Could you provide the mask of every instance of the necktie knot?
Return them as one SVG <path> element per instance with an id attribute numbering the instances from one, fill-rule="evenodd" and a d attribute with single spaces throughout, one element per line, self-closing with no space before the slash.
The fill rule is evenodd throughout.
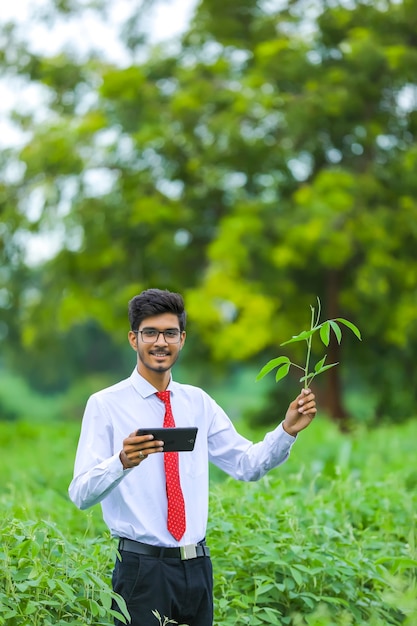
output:
<path id="1" fill-rule="evenodd" d="M 165 414 L 164 418 L 163 427 L 175 427 L 175 421 L 173 416 L 172 409 L 170 401 L 170 393 L 169 389 L 164 391 L 156 392 L 157 397 L 164 402 L 165 406 Z"/>
<path id="2" fill-rule="evenodd" d="M 156 393 L 157 397 L 161 400 L 166 404 L 169 403 L 170 399 L 170 391 L 168 390 L 164 390 L 166 391 L 160 391 Z"/>

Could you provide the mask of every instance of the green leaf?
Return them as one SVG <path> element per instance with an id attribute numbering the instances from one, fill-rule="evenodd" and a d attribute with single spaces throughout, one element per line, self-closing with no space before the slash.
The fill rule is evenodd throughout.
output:
<path id="1" fill-rule="evenodd" d="M 292 576 L 296 583 L 300 586 L 303 584 L 303 579 L 302 575 L 298 570 L 293 567 L 290 567 L 290 569 Z"/>
<path id="2" fill-rule="evenodd" d="M 37 607 L 38 608 L 36 603 L 30 600 L 24 609 L 23 613 L 26 615 L 31 615 L 37 611 Z"/>
<path id="3" fill-rule="evenodd" d="M 268 362 L 260 371 L 256 377 L 256 381 L 258 381 L 262 378 L 273 369 L 283 364 L 290 364 L 290 361 L 288 357 L 283 356 L 272 359 Z"/>
<path id="4" fill-rule="evenodd" d="M 351 322 L 350 321 L 343 318 L 336 318 L 336 322 L 337 321 L 343 324 L 352 330 L 352 332 L 356 335 L 359 340 L 361 340 L 361 334 L 359 330 L 356 325 Z"/>
<path id="5" fill-rule="evenodd" d="M 320 336 L 321 340 L 325 346 L 329 346 L 330 336 L 330 322 L 328 321 L 323 323 L 320 327 Z"/>
<path id="6" fill-rule="evenodd" d="M 333 367 L 338 365 L 338 362 L 330 364 L 329 364 L 325 366 L 320 368 L 316 373 L 317 374 L 319 374 Z"/>
<path id="7" fill-rule="evenodd" d="M 299 334 L 294 336 L 289 340 L 280 344 L 282 346 L 295 342 L 306 340 L 312 335 L 316 332 L 317 328 L 313 328 L 313 329 L 307 331 L 303 331 Z"/>
<path id="8" fill-rule="evenodd" d="M 111 609 L 109 609 L 109 614 L 113 617 L 117 618 L 118 620 L 124 624 L 127 624 L 128 622 L 127 620 L 122 614 L 115 610 Z"/>
<path id="9" fill-rule="evenodd" d="M 328 323 L 330 323 L 331 327 L 334 332 L 336 337 L 339 344 L 341 343 L 342 335 L 341 331 L 338 324 L 333 320 L 332 320 Z"/>
<path id="10" fill-rule="evenodd" d="M 320 361 L 316 363 L 314 370 L 317 374 L 321 370 L 327 357 L 327 355 L 325 355 Z"/>
<path id="11" fill-rule="evenodd" d="M 283 378 L 288 374 L 290 367 L 290 362 L 287 363 L 278 368 L 275 378 L 276 382 L 277 382 Z"/>

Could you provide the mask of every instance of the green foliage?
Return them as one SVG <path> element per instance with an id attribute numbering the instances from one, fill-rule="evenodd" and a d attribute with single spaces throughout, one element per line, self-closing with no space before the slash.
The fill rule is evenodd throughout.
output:
<path id="1" fill-rule="evenodd" d="M 416 591 L 417 557 L 415 441 L 417 421 L 372 432 L 360 431 L 343 437 L 329 421 L 318 420 L 312 429 L 301 435 L 288 462 L 257 483 L 244 484 L 228 479 L 211 485 L 211 510 L 208 540 L 212 552 L 215 576 L 215 623 L 224 626 L 270 624 L 297 626 L 366 626 L 414 626 L 417 614 Z M 1 485 L 0 500 L 2 546 L 0 550 L 0 623 L 10 626 L 83 623 L 110 626 L 110 574 L 115 556 L 115 545 L 108 535 L 97 506 L 89 512 L 78 511 L 66 497 L 78 433 L 77 424 L 4 424 L 0 425 L 0 441 L 3 452 L 0 458 Z M 251 433 L 255 440 L 263 433 Z"/>
<path id="2" fill-rule="evenodd" d="M 17 423 L 2 423 L 0 427 L 0 443 L 3 453 L 0 464 L 2 479 L 0 498 L 2 544 L 0 550 L 0 623 L 9 626 L 43 626 L 55 624 L 81 623 L 108 626 L 112 625 L 110 574 L 115 552 L 98 510 L 83 514 L 70 503 L 66 492 L 70 481 L 79 428 L 78 424 L 52 423 L 48 425 L 39 423 L 18 421 Z M 119 608 L 123 614 L 123 602 Z"/>
<path id="3" fill-rule="evenodd" d="M 45 352 L 55 365 L 58 334 L 92 319 L 118 341 L 126 320 L 126 300 L 143 288 L 155 285 L 184 292 L 197 340 L 192 348 L 198 356 L 201 344 L 216 363 L 225 364 L 271 354 L 280 337 L 292 336 L 302 323 L 302 310 L 319 293 L 327 319 L 360 319 L 362 332 L 369 339 L 356 349 L 331 347 L 330 361 L 343 363 L 326 376 L 325 398 L 338 393 L 338 406 L 327 407 L 337 417 L 342 404 L 341 389 L 355 387 L 354 368 L 365 397 L 372 395 L 375 419 L 385 414 L 400 420 L 413 410 L 417 398 L 414 359 L 417 343 L 417 274 L 414 261 L 417 237 L 416 134 L 416 4 L 408 0 L 388 2 L 319 2 L 313 14 L 302 0 L 264 8 L 254 0 L 229 0 L 219 21 L 219 0 L 200 1 L 191 24 L 176 50 L 161 45 L 130 56 L 131 61 L 122 67 L 93 55 L 83 60 L 67 51 L 51 56 L 33 52 L 21 31 L 5 25 L 0 32 L 0 58 L 5 74 L 41 88 L 46 109 L 41 117 L 18 109 L 13 115 L 15 125 L 25 131 L 23 141 L 0 159 L 0 255 L 0 306 L 4 314 L 0 336 L 6 336 L 10 351 L 23 351 L 27 362 Z M 39 234 L 58 238 L 62 248 L 35 273 L 25 265 L 26 237 Z M 127 50 L 134 51 L 141 39 L 136 3 L 125 29 Z M 77 14 L 83 3 L 51 2 L 51 12 Z M 386 354 L 400 380 L 387 374 Z"/>
<path id="4" fill-rule="evenodd" d="M 116 597 L 109 587 L 107 564 L 105 557 L 109 558 L 109 542 L 103 538 L 85 538 L 77 543 L 67 537 L 64 527 L 60 528 L 55 524 L 46 520 L 33 521 L 9 520 L 3 518 L 1 524 L 2 545 L 0 551 L 1 564 L 0 573 L 0 623 L 9 626 L 27 625 L 42 626 L 74 623 L 111 625 L 111 615 L 121 614 L 110 609 L 111 600 Z M 126 608 L 121 599 L 117 598 L 122 612 L 127 616 Z"/>
<path id="5" fill-rule="evenodd" d="M 89 375 L 77 381 L 65 392 L 57 393 L 53 395 L 39 392 L 30 387 L 24 378 L 13 374 L 9 371 L 0 369 L 0 420 L 24 420 L 32 422 L 46 422 L 56 420 L 57 416 L 62 420 L 69 419 L 79 421 L 83 413 L 87 398 L 98 389 L 103 388 L 114 382 L 114 377 L 102 374 Z"/>
<path id="6" fill-rule="evenodd" d="M 412 445 L 405 443 L 416 429 L 415 421 L 400 433 L 392 428 L 376 435 L 360 433 L 350 438 L 338 436 L 329 424 L 324 423 L 318 438 L 305 436 L 289 462 L 260 482 L 248 485 L 229 481 L 212 491 L 212 515 L 208 540 L 213 547 L 216 572 L 217 619 L 220 624 L 289 624 L 293 626 L 312 624 L 366 625 L 414 624 L 417 616 L 417 603 L 415 598 L 417 565 L 415 509 L 416 499 Z M 378 453 L 385 440 L 393 441 L 393 448 L 388 458 Z"/>
<path id="7" fill-rule="evenodd" d="M 40 421 L 44 422 L 56 417 L 58 410 L 58 403 L 57 399 L 50 397 L 38 395 L 32 391 L 24 379 L 18 377 L 6 371 L 1 371 L 0 380 L 0 420 L 16 420 L 22 418 L 28 420 Z"/>
<path id="8" fill-rule="evenodd" d="M 318 303 L 317 310 L 310 304 L 311 312 L 311 321 L 309 330 L 304 330 L 290 339 L 282 343 L 281 346 L 296 342 L 305 341 L 307 345 L 305 363 L 303 367 L 290 361 L 288 357 L 283 356 L 272 359 L 263 367 L 255 379 L 260 380 L 268 373 L 277 367 L 275 378 L 276 382 L 284 378 L 289 372 L 291 365 L 303 371 L 303 375 L 299 381 L 304 383 L 304 388 L 308 388 L 314 378 L 318 375 L 337 365 L 337 363 L 329 364 L 325 364 L 327 355 L 321 358 L 314 366 L 314 370 L 310 371 L 310 360 L 313 335 L 318 334 L 322 342 L 325 346 L 329 346 L 330 338 L 330 330 L 334 333 L 339 345 L 342 339 L 342 332 L 340 328 L 340 323 L 351 329 L 358 339 L 362 339 L 359 329 L 351 322 L 342 318 L 331 319 L 320 323 L 321 304 L 319 298 L 317 298 Z"/>

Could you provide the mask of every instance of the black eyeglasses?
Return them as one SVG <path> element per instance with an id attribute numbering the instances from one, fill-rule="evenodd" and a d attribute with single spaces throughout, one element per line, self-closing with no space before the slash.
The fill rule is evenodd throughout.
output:
<path id="1" fill-rule="evenodd" d="M 162 331 L 152 328 L 146 328 L 142 330 L 134 331 L 136 333 L 140 333 L 143 343 L 152 343 L 156 342 L 159 338 L 161 333 L 164 337 L 166 343 L 170 344 L 174 344 L 179 343 L 181 337 L 181 333 L 179 329 L 169 329 Z"/>

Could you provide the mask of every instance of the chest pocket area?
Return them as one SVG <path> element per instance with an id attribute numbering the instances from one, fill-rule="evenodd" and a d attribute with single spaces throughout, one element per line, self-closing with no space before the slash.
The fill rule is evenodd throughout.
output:
<path id="1" fill-rule="evenodd" d="M 202 446 L 198 446 L 196 445 L 194 450 L 190 452 L 183 452 L 179 454 L 184 457 L 180 459 L 181 467 L 189 478 L 198 478 L 208 473 L 208 455 Z"/>

